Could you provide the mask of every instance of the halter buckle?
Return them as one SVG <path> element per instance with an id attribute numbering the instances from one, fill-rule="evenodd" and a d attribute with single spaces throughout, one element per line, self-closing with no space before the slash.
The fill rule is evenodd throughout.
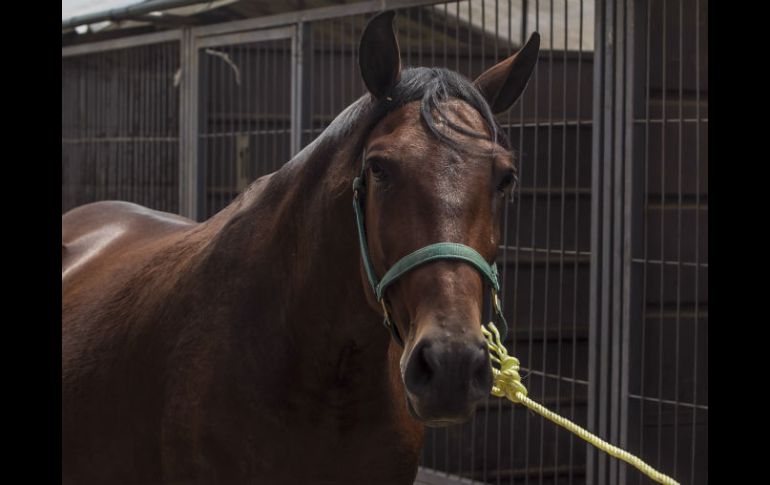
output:
<path id="1" fill-rule="evenodd" d="M 496 312 L 501 313 L 502 313 L 502 310 L 500 300 L 497 291 L 493 289 L 491 292 L 492 293 L 494 308 Z"/>
<path id="2" fill-rule="evenodd" d="M 379 301 L 382 307 L 384 315 L 385 321 L 386 322 L 387 322 L 386 326 L 390 327 L 392 325 L 387 308 L 385 303 L 384 298 L 383 298 L 379 300 Z"/>

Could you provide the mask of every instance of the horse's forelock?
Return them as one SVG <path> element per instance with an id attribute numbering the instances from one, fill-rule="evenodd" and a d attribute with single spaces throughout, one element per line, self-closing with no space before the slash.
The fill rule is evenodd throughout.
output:
<path id="1" fill-rule="evenodd" d="M 434 68 L 419 67 L 415 68 L 407 68 L 402 71 L 400 82 L 394 87 L 388 97 L 378 102 L 372 111 L 371 128 L 389 113 L 412 101 L 421 101 L 421 116 L 430 131 L 436 138 L 458 150 L 473 151 L 469 146 L 447 135 L 445 131 L 438 128 L 434 114 L 438 114 L 442 123 L 454 131 L 473 138 L 492 140 L 509 150 L 509 142 L 494 116 L 485 98 L 469 80 L 458 73 L 444 68 Z M 461 100 L 477 111 L 492 134 L 491 139 L 484 134 L 471 131 L 450 121 L 442 112 L 441 103 L 452 98 Z"/>

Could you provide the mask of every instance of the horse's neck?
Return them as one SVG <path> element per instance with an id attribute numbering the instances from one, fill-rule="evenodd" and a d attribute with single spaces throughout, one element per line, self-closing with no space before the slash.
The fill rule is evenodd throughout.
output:
<path id="1" fill-rule="evenodd" d="M 271 341 L 280 349 L 281 342 L 292 343 L 286 349 L 293 358 L 326 374 L 323 379 L 344 379 L 359 362 L 368 361 L 373 373 L 386 374 L 389 334 L 381 327 L 379 315 L 366 304 L 363 282 L 352 207 L 352 180 L 357 171 L 355 151 L 365 129 L 348 120 L 346 126 L 332 125 L 320 138 L 274 174 L 258 181 L 210 223 L 220 226 L 213 240 L 213 250 L 218 256 L 217 271 L 227 271 L 233 295 L 242 295 L 230 301 L 245 308 L 235 313 L 245 316 L 244 323 L 260 329 L 259 339 Z M 308 386 L 326 384 L 307 382 Z M 361 375 L 362 383 L 370 380 Z M 360 368 L 355 374 L 366 374 Z"/>

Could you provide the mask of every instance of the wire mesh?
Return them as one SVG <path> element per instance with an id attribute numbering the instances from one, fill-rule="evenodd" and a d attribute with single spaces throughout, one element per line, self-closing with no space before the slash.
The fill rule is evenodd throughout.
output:
<path id="1" fill-rule="evenodd" d="M 291 157 L 290 144 L 291 112 L 291 39 L 280 39 L 203 48 L 199 51 L 200 79 L 200 132 L 198 136 L 204 191 L 202 219 L 208 218 L 229 204 L 245 187 L 258 178 L 273 172 Z"/>
<path id="2" fill-rule="evenodd" d="M 178 212 L 179 166 L 178 90 L 175 84 L 175 74 L 179 67 L 179 46 L 177 42 L 161 43 L 62 58 L 62 212 L 84 204 L 100 200 L 125 200 L 168 212 Z"/>
<path id="3" fill-rule="evenodd" d="M 642 3 L 636 11 L 637 41 L 635 72 L 639 83 L 633 115 L 635 146 L 633 162 L 636 170 L 634 212 L 638 222 L 631 264 L 639 295 L 632 312 L 640 317 L 632 321 L 632 339 L 639 344 L 632 346 L 629 396 L 629 447 L 650 459 L 651 464 L 676 477 L 681 483 L 695 484 L 708 482 L 708 347 L 708 183 L 707 136 L 708 126 L 707 35 L 708 12 L 706 0 L 650 0 Z M 628 483 L 645 483 L 641 478 L 629 474 Z"/>

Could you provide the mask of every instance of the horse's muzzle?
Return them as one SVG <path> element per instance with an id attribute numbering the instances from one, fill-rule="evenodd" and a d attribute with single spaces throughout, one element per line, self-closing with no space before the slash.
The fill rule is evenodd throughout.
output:
<path id="1" fill-rule="evenodd" d="M 472 416 L 477 404 L 489 396 L 492 384 L 492 372 L 486 344 L 482 339 L 453 339 L 449 337 L 432 337 L 424 336 L 415 344 L 406 364 L 403 377 L 407 393 L 408 407 L 412 416 L 428 425 L 439 426 L 461 423 L 466 421 Z"/>

